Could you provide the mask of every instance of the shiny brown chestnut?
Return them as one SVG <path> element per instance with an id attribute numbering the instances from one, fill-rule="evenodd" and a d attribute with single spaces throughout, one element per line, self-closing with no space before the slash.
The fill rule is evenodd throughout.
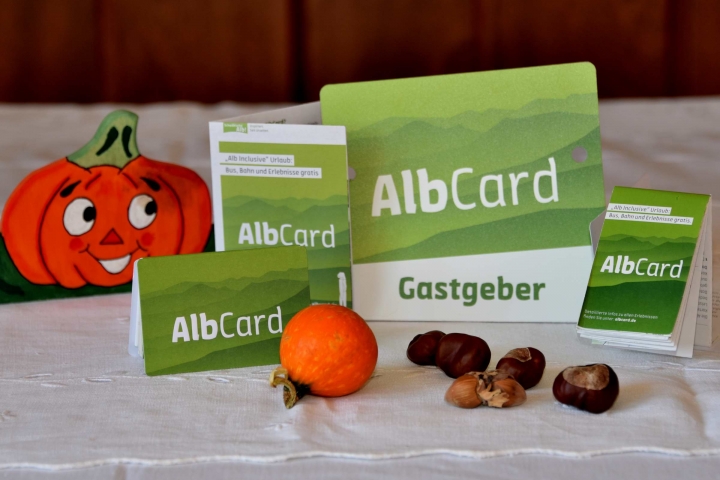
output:
<path id="1" fill-rule="evenodd" d="M 544 355 L 537 349 L 530 347 L 524 348 L 517 348 L 510 351 L 502 358 L 497 363 L 496 370 L 501 371 L 513 376 L 526 390 L 538 384 L 543 375 L 546 364 Z"/>
<path id="2" fill-rule="evenodd" d="M 488 344 L 482 339 L 475 336 L 459 333 L 452 333 L 446 335 L 440 339 L 435 356 L 436 364 L 447 375 L 453 378 L 457 378 L 469 372 L 481 372 L 485 371 L 490 361 L 491 353 Z"/>
<path id="3" fill-rule="evenodd" d="M 563 370 L 556 378 L 553 385 L 553 394 L 559 402 L 596 414 L 603 413 L 612 407 L 619 393 L 619 383 L 618 378 L 612 368 L 604 364 L 592 364 L 590 365 L 569 367 Z"/>
<path id="4" fill-rule="evenodd" d="M 446 335 L 445 333 L 440 331 L 435 330 L 422 334 L 416 335 L 410 343 L 407 349 L 407 358 L 412 362 L 419 365 L 435 365 L 435 356 L 439 340 Z"/>

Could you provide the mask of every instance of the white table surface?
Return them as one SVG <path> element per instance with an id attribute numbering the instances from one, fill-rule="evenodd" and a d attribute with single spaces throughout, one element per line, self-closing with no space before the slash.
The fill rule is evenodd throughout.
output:
<path id="1" fill-rule="evenodd" d="M 340 399 L 306 398 L 290 411 L 283 408 L 279 392 L 265 384 L 270 367 L 265 367 L 148 378 L 141 362 L 126 355 L 130 295 L 109 296 L 0 306 L 0 478 L 192 478 L 211 475 L 215 478 L 413 478 L 485 477 L 500 478 L 716 478 L 720 471 L 720 348 L 697 352 L 693 360 L 588 346 L 576 339 L 573 325 L 371 322 L 379 344 L 380 357 L 374 378 L 357 394 Z M 603 102 L 601 111 L 606 187 L 635 184 L 644 174 L 651 187 L 709 193 L 720 199 L 720 99 Z M 436 369 L 411 365 L 405 357 L 405 347 L 414 334 L 435 328 L 476 334 L 486 339 L 493 350 L 493 364 L 511 347 L 534 346 L 544 351 L 549 363 L 541 384 L 529 391 L 526 405 L 508 410 L 479 409 L 467 411 L 446 406 L 442 399 L 450 380 Z M 0 105 L 0 202 L 4 202 L 14 186 L 28 172 L 75 150 L 91 137 L 97 124 L 113 106 L 16 106 Z M 166 104 L 131 108 L 140 114 L 139 148 L 148 157 L 188 165 L 209 181 L 207 122 L 248 112 L 251 107 L 229 104 L 207 107 L 190 104 Z M 564 366 L 593 362 L 608 362 L 619 375 L 622 391 L 614 408 L 598 417 L 564 407 L 552 399 L 551 382 Z M 715 238 L 720 234 L 720 218 L 715 217 Z M 720 266 L 719 249 L 715 250 L 714 263 Z"/>

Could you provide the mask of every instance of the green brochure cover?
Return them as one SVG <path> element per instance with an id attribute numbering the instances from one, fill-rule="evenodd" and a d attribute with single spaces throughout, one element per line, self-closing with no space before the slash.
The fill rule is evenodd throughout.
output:
<path id="1" fill-rule="evenodd" d="M 349 165 L 357 174 L 350 183 L 355 309 L 366 318 L 392 320 L 576 321 L 592 259 L 589 224 L 605 207 L 595 68 L 589 62 L 554 66 L 326 86 L 321 93 L 322 123 L 347 127 Z"/>
<path id="2" fill-rule="evenodd" d="M 210 124 L 216 250 L 241 250 L 276 246 L 299 245 L 307 248 L 310 290 L 313 303 L 332 303 L 352 307 L 352 294 L 346 141 L 344 128 L 305 125 L 256 124 L 227 120 Z"/>
<path id="3" fill-rule="evenodd" d="M 241 251 L 144 258 L 137 262 L 133 288 L 133 312 L 129 353 L 144 356 L 146 374 L 156 375 L 232 368 L 279 363 L 279 346 L 283 328 L 296 313 L 310 304 L 306 248 L 295 246 Z"/>
<path id="4" fill-rule="evenodd" d="M 662 335 L 671 335 L 678 319 L 682 315 L 681 307 L 686 299 L 689 276 L 699 259 L 697 252 L 710 197 L 706 195 L 621 187 L 615 187 L 606 214 L 578 326 L 583 329 L 604 330 Z"/>

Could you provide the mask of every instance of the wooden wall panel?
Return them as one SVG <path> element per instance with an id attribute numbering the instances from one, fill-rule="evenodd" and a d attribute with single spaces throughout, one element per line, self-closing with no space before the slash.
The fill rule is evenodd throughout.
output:
<path id="1" fill-rule="evenodd" d="M 101 75 L 95 45 L 94 0 L 0 0 L 0 101 L 48 102 L 91 101 L 99 99 Z"/>
<path id="2" fill-rule="evenodd" d="M 674 95 L 720 95 L 720 0 L 684 0 L 674 2 L 671 12 L 672 18 L 669 35 L 670 40 L 668 74 L 670 84 L 668 93 Z"/>
<path id="3" fill-rule="evenodd" d="M 720 0 L 188 0 L 0 0 L 0 102 L 141 102 L 187 100 L 214 102 L 225 100 L 261 102 L 314 100 L 323 84 L 539 65 L 587 60 L 598 67 L 599 91 L 602 97 L 720 94 Z"/>
<path id="4" fill-rule="evenodd" d="M 103 59 L 105 66 L 104 98 L 111 101 L 144 102 L 184 99 L 210 103 L 225 100 L 248 101 L 291 101 L 294 81 L 291 0 L 238 1 L 234 0 L 208 0 L 201 2 L 190 0 L 105 0 L 100 2 L 103 40 Z"/>
<path id="5" fill-rule="evenodd" d="M 472 0 L 439 1 L 435 0 L 304 0 L 302 4 L 302 23 L 301 40 L 303 44 L 302 71 L 304 98 L 317 99 L 320 88 L 326 84 L 334 83 L 450 73 L 476 70 L 480 65 L 476 34 L 477 2 Z"/>
<path id="6" fill-rule="evenodd" d="M 495 69 L 581 61 L 592 61 L 598 70 L 600 96 L 608 97 L 644 95 L 651 96 L 663 95 L 666 90 L 666 2 L 662 0 L 603 0 L 599 1 L 551 0 L 532 2 L 521 0 L 482 0 L 493 4 L 487 9 L 492 18 L 483 18 L 483 24 L 493 23 L 496 31 L 493 45 Z"/>

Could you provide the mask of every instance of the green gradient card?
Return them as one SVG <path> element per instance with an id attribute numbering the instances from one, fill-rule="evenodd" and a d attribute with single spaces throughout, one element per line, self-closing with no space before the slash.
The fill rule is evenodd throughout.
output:
<path id="1" fill-rule="evenodd" d="M 306 248 L 293 246 L 287 247 L 147 258 L 136 261 L 133 279 L 132 312 L 129 351 L 132 355 L 144 357 L 146 374 L 157 375 L 273 364 L 279 363 L 279 346 L 284 326 L 296 313 L 310 304 Z"/>
<path id="2" fill-rule="evenodd" d="M 711 234 L 709 208 L 710 196 L 706 195 L 622 187 L 615 187 L 605 217 L 578 325 L 580 335 L 606 345 L 658 351 L 681 356 L 691 356 L 693 343 L 705 346 L 711 345 L 713 333 L 708 297 L 712 283 Z"/>
<path id="3" fill-rule="evenodd" d="M 593 258 L 588 224 L 602 212 L 605 206 L 595 70 L 589 62 L 565 65 L 325 86 L 321 93 L 322 120 L 325 125 L 342 125 L 347 128 L 349 165 L 357 174 L 350 183 L 355 309 L 366 318 L 382 320 L 443 320 L 576 322 Z"/>
<path id="4" fill-rule="evenodd" d="M 274 246 L 300 245 L 307 248 L 310 290 L 313 303 L 332 303 L 352 307 L 352 284 L 350 270 L 350 241 L 346 141 L 344 128 L 307 125 L 266 124 L 228 120 L 210 123 L 215 235 L 217 250 L 242 250 Z"/>

